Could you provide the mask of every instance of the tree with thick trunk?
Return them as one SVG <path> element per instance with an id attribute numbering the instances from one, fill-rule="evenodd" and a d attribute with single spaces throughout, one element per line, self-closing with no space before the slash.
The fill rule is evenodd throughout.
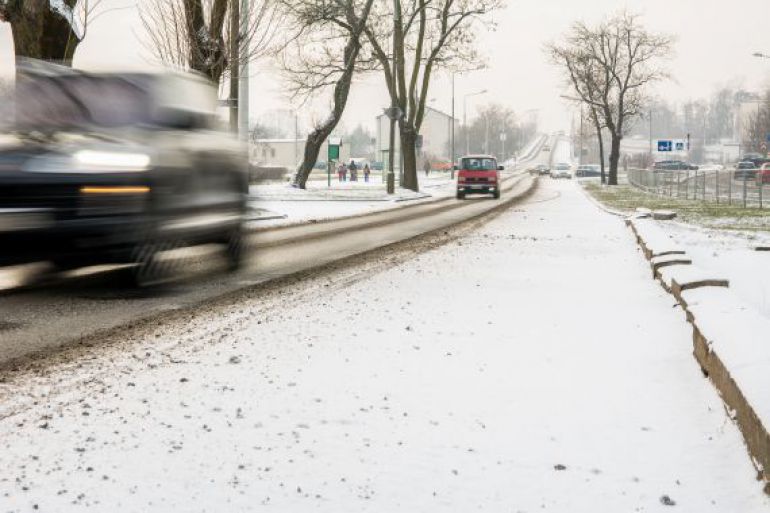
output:
<path id="1" fill-rule="evenodd" d="M 608 183 L 616 186 L 621 143 L 633 120 L 643 115 L 647 89 L 650 85 L 667 77 L 667 73 L 658 64 L 659 60 L 670 57 L 673 41 L 670 36 L 652 33 L 648 31 L 641 25 L 637 16 L 623 12 L 593 27 L 581 22 L 576 23 L 569 32 L 563 45 L 550 44 L 547 48 L 554 60 L 565 69 L 575 95 L 574 99 L 596 109 L 597 118 L 610 134 L 609 176 Z"/>
<path id="2" fill-rule="evenodd" d="M 242 61 L 253 62 L 273 51 L 272 43 L 279 25 L 277 11 L 272 0 L 255 0 L 251 2 L 249 11 L 240 13 L 240 18 L 249 20 L 241 28 L 240 34 L 227 23 L 232 8 L 238 0 L 145 0 L 139 11 L 141 20 L 146 32 L 148 48 L 161 63 L 181 69 L 199 71 L 218 85 L 230 72 L 230 47 L 235 44 Z"/>
<path id="3" fill-rule="evenodd" d="M 321 147 L 338 125 L 346 106 L 354 75 L 358 70 L 367 69 L 367 59 L 361 57 L 363 31 L 375 0 L 364 0 L 362 5 L 355 0 L 337 0 L 330 3 L 302 0 L 282 0 L 282 8 L 294 22 L 294 28 L 289 37 L 295 51 L 290 56 L 284 55 L 283 68 L 294 96 L 308 97 L 332 86 L 331 111 L 326 119 L 315 126 L 306 139 L 302 161 L 299 165 L 293 179 L 293 184 L 297 187 L 304 189 L 317 160 Z M 339 58 L 338 47 L 345 42 Z"/>
<path id="4" fill-rule="evenodd" d="M 473 42 L 474 29 L 484 21 L 487 27 L 491 22 L 483 18 L 501 6 L 501 0 L 408 0 L 404 2 L 397 0 L 393 8 L 397 11 L 388 10 L 385 3 L 370 19 L 365 31 L 374 55 L 379 62 L 392 103 L 401 109 L 402 117 L 398 120 L 403 166 L 403 187 L 416 191 L 419 187 L 417 176 L 417 140 L 424 118 L 433 71 L 440 67 L 460 66 L 479 60 Z M 392 56 L 388 54 L 383 42 L 393 40 Z M 391 59 L 395 59 L 395 75 L 390 63 Z"/>
<path id="5" fill-rule="evenodd" d="M 11 27 L 16 57 L 39 59 L 70 66 L 77 47 L 86 35 L 89 19 L 99 4 L 99 0 L 92 1 L 84 0 L 0 0 L 0 21 L 8 22 Z"/>

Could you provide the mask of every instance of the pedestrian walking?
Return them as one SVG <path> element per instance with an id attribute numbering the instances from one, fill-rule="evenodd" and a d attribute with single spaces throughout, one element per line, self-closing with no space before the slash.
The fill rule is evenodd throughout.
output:
<path id="1" fill-rule="evenodd" d="M 426 178 L 428 176 L 431 169 L 431 165 L 429 160 L 427 158 L 424 163 L 424 170 Z"/>
<path id="2" fill-rule="evenodd" d="M 350 172 L 351 182 L 353 182 L 357 181 L 357 172 L 358 170 L 355 161 L 351 160 L 349 167 Z"/>
<path id="3" fill-rule="evenodd" d="M 371 171 L 368 163 L 364 165 L 363 173 L 365 182 L 368 183 L 370 174 Z"/>
<path id="4" fill-rule="evenodd" d="M 343 180 L 343 164 L 341 163 L 337 166 L 338 182 L 342 182 Z"/>

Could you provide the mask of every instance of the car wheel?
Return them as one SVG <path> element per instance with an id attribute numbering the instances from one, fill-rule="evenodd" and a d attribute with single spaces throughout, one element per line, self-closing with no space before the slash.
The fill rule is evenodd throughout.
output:
<path id="1" fill-rule="evenodd" d="M 132 269 L 132 279 L 135 286 L 142 288 L 157 286 L 167 281 L 172 277 L 174 272 L 175 262 L 173 258 L 161 258 L 162 252 L 174 249 L 177 246 L 171 242 L 161 242 L 153 240 L 148 240 L 134 247 L 132 259 L 134 266 Z"/>
<path id="2" fill-rule="evenodd" d="M 240 224 L 231 231 L 226 243 L 226 252 L 228 271 L 236 271 L 242 264 L 245 247 L 244 234 L 242 226 Z"/>
<path id="3" fill-rule="evenodd" d="M 496 199 L 500 199 L 500 192 L 501 191 L 497 190 L 493 193 L 493 198 Z"/>

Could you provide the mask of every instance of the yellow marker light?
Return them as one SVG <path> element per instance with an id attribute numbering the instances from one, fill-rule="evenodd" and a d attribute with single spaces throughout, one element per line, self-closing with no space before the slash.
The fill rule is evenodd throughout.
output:
<path id="1" fill-rule="evenodd" d="M 84 194 L 145 194 L 150 192 L 151 188 L 147 186 L 84 186 L 80 188 L 80 192 Z"/>

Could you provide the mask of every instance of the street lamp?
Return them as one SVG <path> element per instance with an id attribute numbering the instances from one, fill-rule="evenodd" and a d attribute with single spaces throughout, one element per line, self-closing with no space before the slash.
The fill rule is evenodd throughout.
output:
<path id="1" fill-rule="evenodd" d="M 759 58 L 770 59 L 770 55 L 762 53 L 763 52 L 755 52 L 751 55 L 754 57 Z"/>
<path id="2" fill-rule="evenodd" d="M 469 144 L 469 136 L 467 122 L 467 98 L 484 94 L 489 92 L 485 89 L 474 93 L 469 93 L 464 95 L 463 104 L 463 125 L 465 130 L 466 148 L 466 154 L 470 153 Z"/>

